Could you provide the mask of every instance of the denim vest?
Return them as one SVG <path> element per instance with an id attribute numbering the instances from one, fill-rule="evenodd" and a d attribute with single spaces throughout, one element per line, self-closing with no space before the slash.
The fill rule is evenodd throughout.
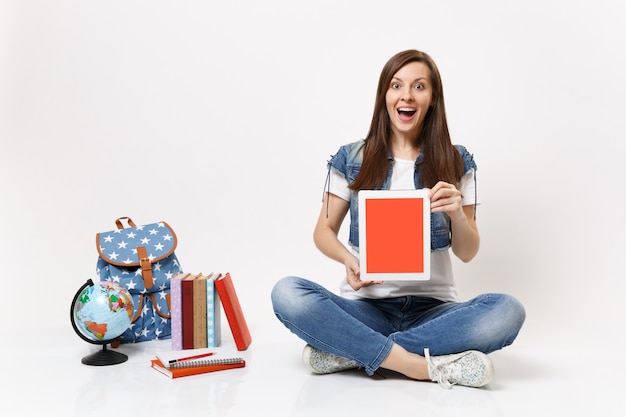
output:
<path id="1" fill-rule="evenodd" d="M 331 168 L 345 177 L 349 184 L 353 182 L 360 170 L 363 157 L 364 139 L 340 147 L 339 151 L 329 160 L 327 165 L 330 173 Z M 451 243 L 451 229 L 449 216 L 443 212 L 431 213 L 431 251 L 447 250 Z M 358 192 L 350 189 L 350 219 L 349 244 L 358 251 L 359 243 Z M 454 145 L 462 157 L 464 165 L 464 174 L 477 167 L 472 156 L 463 145 Z M 425 157 L 420 153 L 415 163 L 414 180 L 416 189 L 423 188 L 418 168 Z M 389 189 L 393 170 L 393 157 L 388 153 L 389 167 L 385 181 L 380 189 Z"/>

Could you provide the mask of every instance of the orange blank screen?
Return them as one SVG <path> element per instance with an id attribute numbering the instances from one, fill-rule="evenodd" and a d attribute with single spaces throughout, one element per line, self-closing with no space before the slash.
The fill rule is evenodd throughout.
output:
<path id="1" fill-rule="evenodd" d="M 367 199 L 366 204 L 366 243 L 366 267 L 368 273 L 397 273 L 424 272 L 424 249 L 423 206 L 424 200 L 420 198 L 391 198 L 387 199 Z"/>

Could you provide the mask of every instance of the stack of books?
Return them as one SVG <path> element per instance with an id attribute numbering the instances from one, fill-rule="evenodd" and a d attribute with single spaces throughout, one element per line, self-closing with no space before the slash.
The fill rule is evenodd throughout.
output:
<path id="1" fill-rule="evenodd" d="M 203 349 L 194 349 L 184 353 L 184 355 L 173 351 L 158 353 L 155 359 L 151 360 L 152 368 L 164 375 L 172 379 L 181 377 L 201 374 L 218 371 L 245 367 L 246 363 L 243 358 L 235 355 L 220 353 Z"/>
<path id="2" fill-rule="evenodd" d="M 171 293 L 171 342 L 173 351 L 218 347 L 221 343 L 221 310 L 223 309 L 236 344 L 238 350 L 245 350 L 251 344 L 251 336 L 231 278 L 230 274 L 212 273 L 207 275 L 199 274 L 181 274 L 173 276 L 170 283 Z"/>

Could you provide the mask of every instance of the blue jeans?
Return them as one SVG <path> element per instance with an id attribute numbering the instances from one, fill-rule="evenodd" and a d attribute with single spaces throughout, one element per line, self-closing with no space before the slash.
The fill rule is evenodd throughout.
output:
<path id="1" fill-rule="evenodd" d="M 432 356 L 474 350 L 489 353 L 511 344 L 516 337 L 525 319 L 525 310 L 519 301 L 507 294 L 482 294 L 466 302 L 445 302 L 429 297 L 410 296 L 382 299 L 366 299 L 350 300 L 337 295 L 311 281 L 297 277 L 286 277 L 277 282 L 271 294 L 274 311 L 278 319 L 290 330 L 304 341 L 321 350 L 357 361 L 370 376 L 380 367 L 394 343 L 411 352 L 423 355 L 424 348 L 429 348 Z"/>

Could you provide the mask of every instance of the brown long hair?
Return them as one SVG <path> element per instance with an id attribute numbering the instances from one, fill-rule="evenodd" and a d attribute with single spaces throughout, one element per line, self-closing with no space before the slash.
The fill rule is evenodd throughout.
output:
<path id="1" fill-rule="evenodd" d="M 395 55 L 387 62 L 381 72 L 378 85 L 374 110 L 369 132 L 365 140 L 363 161 L 360 172 L 349 188 L 355 190 L 380 188 L 384 182 L 389 168 L 388 155 L 391 144 L 391 122 L 386 107 L 386 95 L 394 75 L 407 64 L 413 62 L 420 62 L 426 65 L 429 69 L 432 88 L 432 104 L 426 114 L 420 134 L 415 139 L 415 145 L 420 146 L 424 159 L 419 168 L 423 187 L 432 187 L 440 180 L 455 184 L 459 181 L 463 173 L 463 162 L 459 153 L 453 145 L 451 141 L 446 118 L 442 82 L 438 68 L 430 56 L 423 52 L 415 50 L 406 50 Z"/>

